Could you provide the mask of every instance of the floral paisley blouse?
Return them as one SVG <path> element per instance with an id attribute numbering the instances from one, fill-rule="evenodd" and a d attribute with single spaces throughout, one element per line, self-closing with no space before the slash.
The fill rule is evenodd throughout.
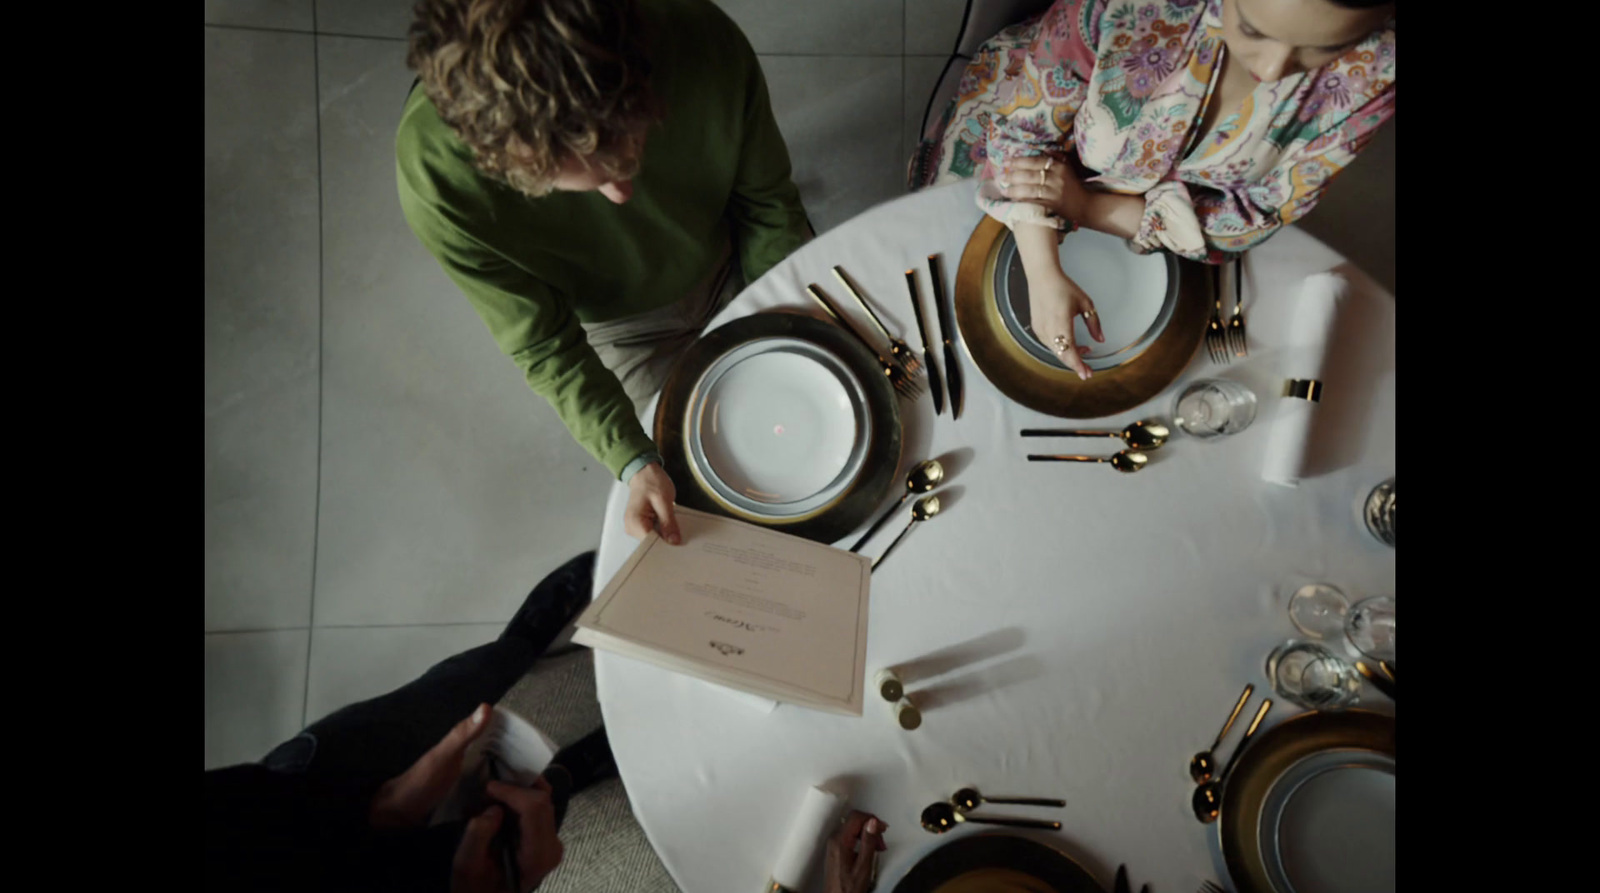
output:
<path id="1" fill-rule="evenodd" d="M 1004 200 L 993 179 L 1009 158 L 1042 155 L 1064 160 L 1073 146 L 1089 182 L 1112 192 L 1145 196 L 1145 212 L 1133 242 L 1142 251 L 1165 249 L 1192 259 L 1221 262 L 1256 245 L 1312 209 L 1335 176 L 1348 165 L 1395 110 L 1395 33 L 1392 21 L 1326 67 L 1259 84 L 1234 114 L 1225 109 L 1210 133 L 1196 133 L 1220 72 L 1223 44 L 1220 0 L 1058 0 L 1042 16 L 1005 29 L 984 44 L 967 67 L 936 138 L 923 140 L 912 175 L 914 188 L 978 176 L 980 208 L 1010 227 L 1024 223 L 1066 228 L 1069 224 L 1038 205 Z"/>

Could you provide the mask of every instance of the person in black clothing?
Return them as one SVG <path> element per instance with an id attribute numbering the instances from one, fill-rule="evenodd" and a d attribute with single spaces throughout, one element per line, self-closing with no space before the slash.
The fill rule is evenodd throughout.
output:
<path id="1" fill-rule="evenodd" d="M 516 818 L 518 893 L 534 889 L 560 862 L 564 851 L 557 835 L 570 796 L 616 771 L 603 727 L 558 753 L 531 789 L 489 782 L 490 806 L 469 820 L 429 826 L 430 816 L 459 782 L 466 747 L 488 726 L 489 707 L 523 676 L 590 599 L 595 555 L 592 551 L 570 561 L 538 583 L 498 640 L 449 658 L 394 692 L 338 710 L 274 749 L 262 761 L 205 772 L 205 889 L 223 891 L 429 891 L 433 893 L 502 893 L 512 888 L 493 840 L 508 815 Z M 827 845 L 824 888 L 829 893 L 868 893 L 875 853 L 883 851 L 885 824 L 870 813 L 851 811 Z"/>
<path id="2" fill-rule="evenodd" d="M 489 844 L 510 813 L 520 834 L 516 854 L 522 887 L 532 889 L 561 861 L 562 847 L 556 835 L 569 798 L 587 785 L 616 773 L 603 728 L 559 752 L 532 789 L 491 782 L 487 790 L 494 803 L 469 821 L 428 826 L 429 816 L 458 783 L 466 747 L 487 725 L 490 706 L 521 678 L 590 599 L 594 552 L 573 559 L 538 583 L 498 640 L 444 660 L 415 681 L 385 695 L 338 710 L 271 751 L 262 761 L 205 772 L 206 890 L 497 891 L 507 889 L 498 852 Z"/>

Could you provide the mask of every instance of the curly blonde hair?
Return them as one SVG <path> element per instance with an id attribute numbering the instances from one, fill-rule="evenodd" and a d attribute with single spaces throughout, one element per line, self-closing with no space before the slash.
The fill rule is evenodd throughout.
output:
<path id="1" fill-rule="evenodd" d="M 645 126 L 659 115 L 647 81 L 650 69 L 635 0 L 422 0 L 415 6 L 407 59 L 440 116 L 473 152 L 479 169 L 531 197 L 548 194 L 563 162 L 572 157 L 586 158 L 613 179 L 626 179 L 638 167 L 633 150 Z"/>

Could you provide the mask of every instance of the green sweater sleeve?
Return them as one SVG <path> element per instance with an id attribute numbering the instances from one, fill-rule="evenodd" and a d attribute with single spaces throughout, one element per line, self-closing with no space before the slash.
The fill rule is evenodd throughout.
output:
<path id="1" fill-rule="evenodd" d="M 576 441 L 616 476 L 635 458 L 656 448 L 636 418 L 635 410 L 618 379 L 599 359 L 566 299 L 533 276 L 455 229 L 405 188 L 401 189 L 402 206 L 412 229 L 470 301 L 503 352 L 518 365 L 530 387 L 552 405 Z"/>
<path id="2" fill-rule="evenodd" d="M 808 239 L 809 227 L 797 187 L 793 182 L 791 165 L 785 144 L 772 112 L 767 86 L 757 58 L 745 41 L 746 99 L 744 135 L 729 209 L 738 241 L 742 272 L 747 283 L 753 282 L 803 244 Z"/>

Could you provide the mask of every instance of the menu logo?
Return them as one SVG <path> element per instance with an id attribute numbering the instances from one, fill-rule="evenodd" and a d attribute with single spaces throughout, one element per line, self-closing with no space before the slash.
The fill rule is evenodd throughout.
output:
<path id="1" fill-rule="evenodd" d="M 741 655 L 746 652 L 744 648 L 729 644 L 715 641 L 710 641 L 710 646 L 722 653 L 724 656 Z"/>

